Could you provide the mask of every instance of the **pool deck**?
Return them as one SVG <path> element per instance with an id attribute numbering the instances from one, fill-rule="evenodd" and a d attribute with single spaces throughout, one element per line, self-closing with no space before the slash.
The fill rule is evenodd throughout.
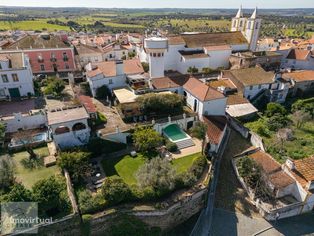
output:
<path id="1" fill-rule="evenodd" d="M 202 148 L 202 141 L 195 138 L 192 138 L 192 139 L 195 144 L 195 145 L 190 147 L 179 150 L 178 151 L 177 153 L 172 153 L 172 157 L 173 159 L 177 159 L 182 157 L 196 153 L 197 153 L 201 152 Z"/>

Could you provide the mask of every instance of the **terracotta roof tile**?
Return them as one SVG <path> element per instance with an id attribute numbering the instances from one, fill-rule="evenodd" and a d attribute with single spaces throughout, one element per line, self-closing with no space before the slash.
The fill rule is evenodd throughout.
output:
<path id="1" fill-rule="evenodd" d="M 289 53 L 287 57 L 286 57 L 287 59 L 302 60 L 307 60 L 307 58 L 310 53 L 310 51 L 308 50 L 296 49 L 292 49 Z"/>
<path id="2" fill-rule="evenodd" d="M 91 97 L 83 95 L 82 95 L 80 96 L 79 97 L 79 101 L 80 101 L 83 106 L 84 104 L 84 106 L 88 113 L 96 113 L 97 111 L 95 106 Z"/>
<path id="3" fill-rule="evenodd" d="M 282 75 L 284 79 L 290 79 L 290 78 L 297 82 L 310 81 L 314 81 L 314 71 L 312 70 L 306 70 L 304 71 L 297 71 L 289 73 L 285 73 Z"/>
<path id="4" fill-rule="evenodd" d="M 219 87 L 223 87 L 232 89 L 236 89 L 236 87 L 230 79 L 222 79 L 218 80 L 213 80 L 208 82 L 208 85 L 212 87 L 217 89 Z"/>
<path id="5" fill-rule="evenodd" d="M 188 34 L 182 35 L 182 37 L 185 42 L 187 47 L 192 48 L 201 48 L 206 46 L 219 45 L 231 45 L 248 44 L 247 40 L 245 38 L 241 32 L 220 32 L 218 33 L 206 33 L 192 34 Z"/>
<path id="6" fill-rule="evenodd" d="M 190 77 L 187 82 L 183 86 L 185 90 L 186 90 L 201 101 L 206 101 L 224 98 L 225 97 L 223 94 L 207 85 L 199 80 L 193 77 Z"/>
<path id="7" fill-rule="evenodd" d="M 281 165 L 277 162 L 268 154 L 260 150 L 256 152 L 249 155 L 248 156 L 256 161 L 262 168 L 265 172 L 267 174 L 269 174 L 277 171 L 281 169 Z"/>
<path id="8" fill-rule="evenodd" d="M 168 36 L 168 41 L 169 45 L 176 45 L 185 44 L 185 43 L 184 39 L 180 36 L 170 36 L 169 38 Z"/>
<path id="9" fill-rule="evenodd" d="M 116 65 L 115 61 L 104 61 L 106 62 L 95 63 L 95 64 L 101 72 L 105 77 L 111 77 L 116 76 Z"/>
<path id="10" fill-rule="evenodd" d="M 230 70 L 228 71 L 236 80 L 240 82 L 245 86 L 255 85 L 264 84 L 269 84 L 273 82 L 274 80 L 275 74 L 272 72 L 267 72 L 263 69 L 259 67 L 256 67 L 252 68 L 240 69 L 234 70 Z"/>
<path id="11" fill-rule="evenodd" d="M 185 75 L 180 75 L 182 76 L 172 78 L 167 76 L 162 78 L 158 78 L 152 79 L 152 86 L 156 89 L 160 89 L 175 88 L 180 87 L 184 85 L 188 79 L 189 78 Z"/>
<path id="12" fill-rule="evenodd" d="M 93 77 L 101 73 L 106 77 L 112 77 L 116 76 L 116 62 L 114 61 L 107 61 L 103 62 L 95 63 L 94 65 L 98 68 L 87 72 L 87 76 L 89 77 Z M 144 73 L 144 70 L 141 63 L 139 59 L 132 59 L 128 60 L 124 60 L 123 63 L 123 67 L 124 73 L 128 75 L 135 74 L 139 74 Z"/>
<path id="13" fill-rule="evenodd" d="M 270 155 L 260 150 L 257 151 L 248 155 L 250 158 L 254 159 L 259 166 L 260 166 L 267 176 L 270 182 L 278 189 L 283 188 L 291 184 L 295 183 L 295 180 L 283 171 L 280 164 L 273 159 Z"/>
<path id="14" fill-rule="evenodd" d="M 223 134 L 223 132 L 227 124 L 227 120 L 226 117 L 222 116 L 203 116 L 203 119 L 207 126 L 207 135 L 210 142 L 215 144 L 219 144 Z"/>
<path id="15" fill-rule="evenodd" d="M 230 45 L 214 45 L 210 46 L 206 46 L 203 48 L 209 51 L 216 51 L 227 50 L 231 50 L 231 49 Z"/>
<path id="16" fill-rule="evenodd" d="M 124 73 L 128 75 L 129 74 L 137 74 L 144 73 L 144 70 L 141 63 L 139 59 L 132 59 L 128 60 L 124 60 L 123 62 L 124 66 Z"/>
<path id="17" fill-rule="evenodd" d="M 9 46 L 8 49 L 16 49 L 17 47 L 20 49 L 28 49 L 32 48 L 33 49 L 52 48 L 66 48 L 70 47 L 70 46 L 62 41 L 60 37 L 52 35 L 47 35 L 47 39 L 45 39 L 40 35 L 36 34 L 38 35 L 28 35 L 22 38 Z"/>
<path id="18" fill-rule="evenodd" d="M 295 160 L 293 161 L 295 165 L 295 169 L 294 173 L 295 173 L 307 181 L 314 181 L 314 154 L 312 157 L 304 158 L 305 159 Z"/>
<path id="19" fill-rule="evenodd" d="M 6 53 L 0 52 L 0 61 L 10 61 L 12 68 L 20 69 L 21 68 L 24 66 L 23 55 L 23 53 L 21 52 L 14 52 Z"/>
<path id="20" fill-rule="evenodd" d="M 76 46 L 75 47 L 79 55 L 90 54 L 98 53 L 102 53 L 102 50 L 101 49 L 97 47 L 93 47 L 88 45 L 81 44 Z"/>
<path id="21" fill-rule="evenodd" d="M 242 104 L 251 103 L 242 95 L 244 94 L 230 94 L 232 95 L 228 95 L 227 98 L 227 105 L 231 105 Z"/>

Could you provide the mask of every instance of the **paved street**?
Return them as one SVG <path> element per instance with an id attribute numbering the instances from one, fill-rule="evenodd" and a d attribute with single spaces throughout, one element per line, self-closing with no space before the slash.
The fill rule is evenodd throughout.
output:
<path id="1" fill-rule="evenodd" d="M 212 228 L 212 236 L 223 236 L 227 235 L 230 236 L 236 235 L 245 236 L 257 235 L 262 236 L 276 236 L 283 235 L 287 236 L 310 235 L 314 235 L 314 214 L 308 214 L 296 217 L 289 218 L 270 223 L 262 218 L 254 218 L 246 216 L 242 214 L 228 211 L 221 209 L 214 209 Z"/>

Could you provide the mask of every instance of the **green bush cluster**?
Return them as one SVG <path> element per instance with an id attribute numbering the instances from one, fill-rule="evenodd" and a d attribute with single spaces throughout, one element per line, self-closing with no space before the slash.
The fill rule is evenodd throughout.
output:
<path id="1" fill-rule="evenodd" d="M 183 112 L 184 101 L 183 97 L 177 94 L 148 93 L 137 98 L 136 100 L 138 103 L 141 109 L 145 114 L 170 115 L 182 114 Z"/>
<path id="2" fill-rule="evenodd" d="M 26 189 L 22 184 L 18 183 L 14 183 L 6 194 L 1 195 L 0 200 L 2 202 L 16 202 L 33 201 L 38 203 L 40 215 L 54 216 L 60 213 L 69 212 L 71 205 L 67 194 L 65 181 L 62 176 L 56 177 L 52 176 L 52 177 L 46 179 L 40 180 L 33 186 L 31 190 Z"/>
<path id="3" fill-rule="evenodd" d="M 188 171 L 177 176 L 176 180 L 177 184 L 177 186 L 188 187 L 190 187 L 194 185 L 201 176 L 203 172 L 206 165 L 206 159 L 204 156 L 200 156 L 194 161 L 192 165 Z"/>
<path id="4" fill-rule="evenodd" d="M 174 152 L 178 151 L 178 147 L 176 143 L 172 142 L 171 141 L 167 139 L 166 142 L 166 147 L 169 152 Z"/>

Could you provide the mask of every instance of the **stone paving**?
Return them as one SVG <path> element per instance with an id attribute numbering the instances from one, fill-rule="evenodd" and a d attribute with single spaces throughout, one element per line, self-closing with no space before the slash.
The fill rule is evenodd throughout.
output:
<path id="1" fill-rule="evenodd" d="M 279 220 L 278 222 L 269 222 L 262 218 L 249 217 L 237 212 L 237 213 L 228 211 L 221 209 L 214 209 L 212 229 L 212 235 L 217 236 L 226 236 L 224 235 L 233 236 L 233 235 L 250 236 L 256 235 L 263 236 L 276 236 L 283 235 L 287 236 L 310 235 L 314 235 L 314 213 L 311 213 Z"/>
<path id="2" fill-rule="evenodd" d="M 195 144 L 196 145 L 186 148 L 182 149 L 175 153 L 172 153 L 172 157 L 173 159 L 177 159 L 188 155 L 194 154 L 200 152 L 201 152 L 202 148 L 201 149 L 202 143 L 202 141 L 194 138 L 192 138 L 192 139 Z"/>

